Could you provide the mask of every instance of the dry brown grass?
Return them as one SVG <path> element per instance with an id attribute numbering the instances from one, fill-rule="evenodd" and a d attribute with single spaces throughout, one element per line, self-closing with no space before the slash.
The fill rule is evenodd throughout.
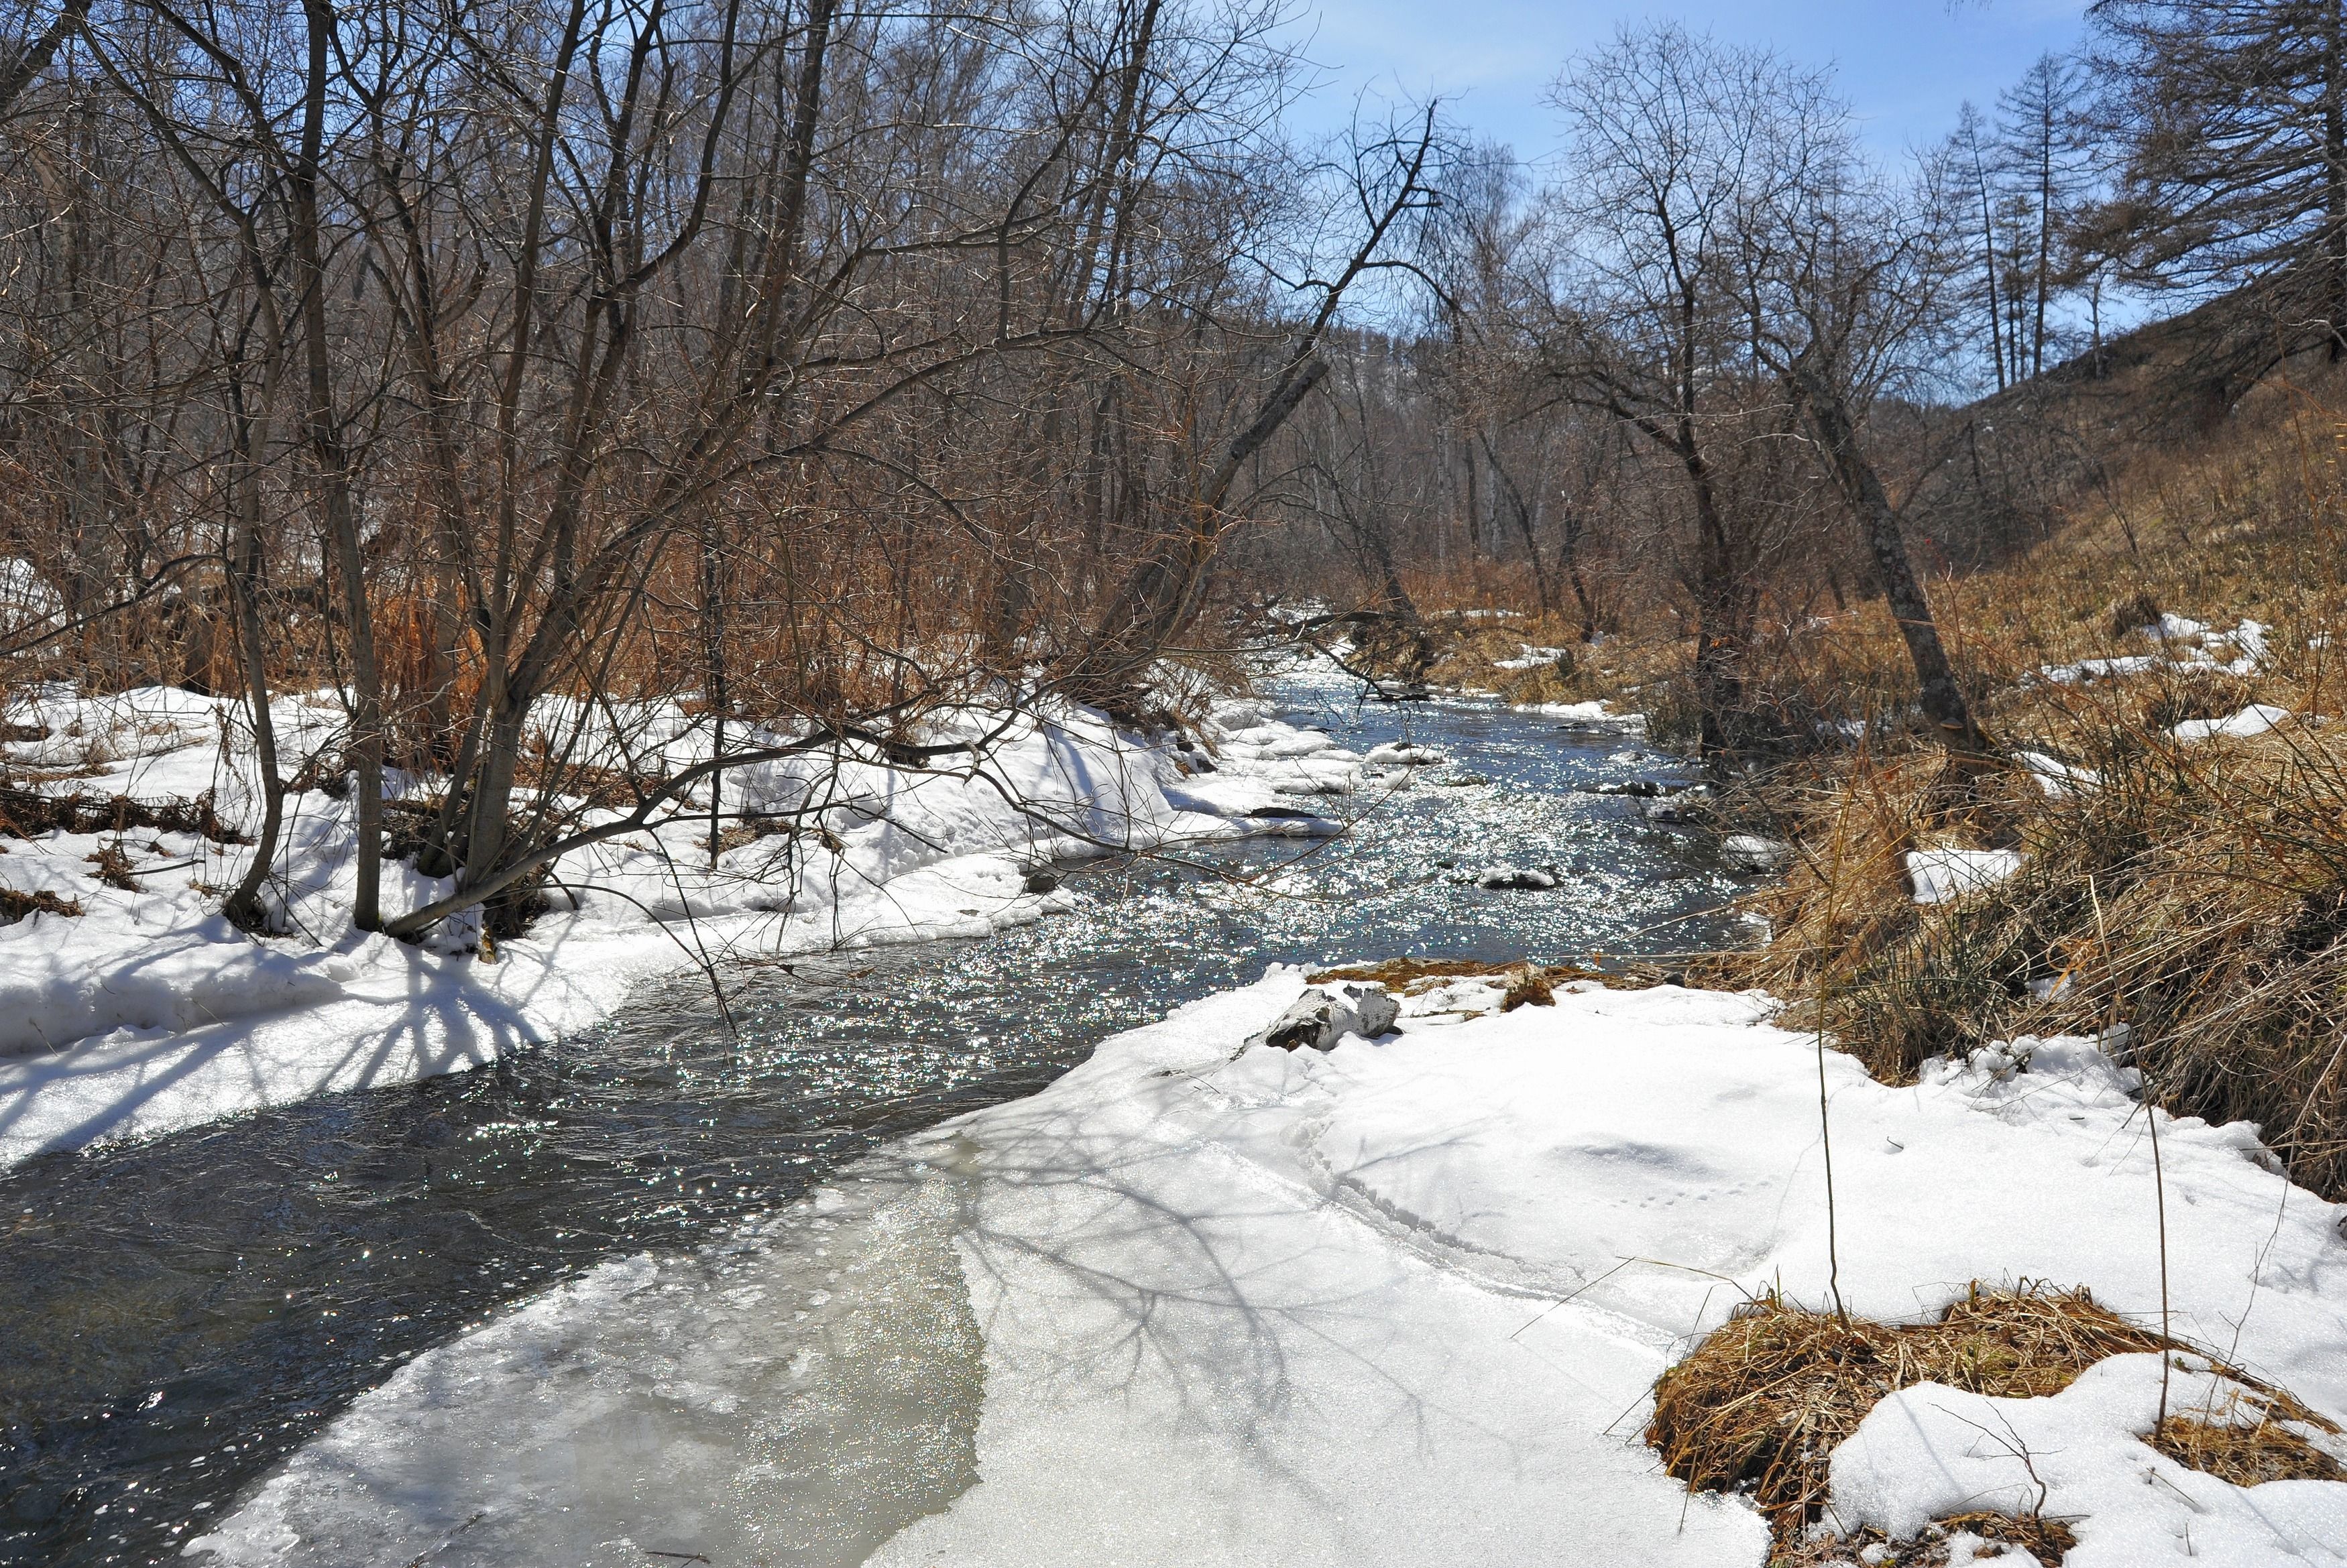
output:
<path id="1" fill-rule="evenodd" d="M 1878 605 L 1783 637 L 1759 649 L 1754 684 L 1788 713 L 1858 718 L 1853 706 L 1874 704 L 1866 741 L 1817 755 L 1719 804 L 1724 818 L 1798 845 L 1791 874 L 1751 901 L 1774 932 L 1767 949 L 1711 965 L 1710 978 L 1774 989 L 1824 1022 L 1883 1079 L 1903 1082 L 1930 1056 L 2025 1033 L 2084 1033 L 2127 1022 L 2155 1099 L 2176 1112 L 2256 1123 L 2298 1181 L 2332 1197 L 2347 1193 L 2347 585 L 2339 417 L 2301 388 L 2267 387 L 2208 444 L 2139 457 L 2122 480 L 2087 497 L 2065 529 L 2017 561 L 1936 588 L 1936 609 L 1987 728 L 2008 755 L 2038 752 L 2097 775 L 2095 786 L 2052 796 L 2020 765 L 1962 766 L 1901 729 L 1905 656 Z M 2162 653 L 2136 628 L 2165 609 L 2228 631 L 2246 616 L 2271 627 L 2265 662 L 2240 674 L 2172 657 L 2117 677 L 2063 685 L 2040 671 L 2079 660 Z M 2001 887 L 1928 910 L 1911 903 L 1903 854 L 1933 846 L 2019 849 L 2025 869 Z M 2255 701 L 2288 708 L 2291 723 L 2254 739 L 2178 743 L 2171 726 L 2236 712 Z M 2031 984 L 2064 986 L 2041 1001 Z"/>
<path id="2" fill-rule="evenodd" d="M 1642 694 L 1657 695 L 1683 671 L 1689 646 L 1675 638 L 1612 635 L 1596 644 L 1581 643 L 1579 619 L 1572 615 L 1540 616 L 1527 613 L 1502 618 L 1440 614 L 1429 616 L 1428 629 L 1435 657 L 1426 676 L 1437 687 L 1493 693 L 1514 704 L 1604 699 L 1635 703 Z M 1521 669 L 1501 669 L 1500 663 L 1519 659 L 1527 647 L 1562 648 L 1562 657 Z"/>
<path id="3" fill-rule="evenodd" d="M 2048 796 L 2024 768 L 1964 769 L 1932 752 L 1858 753 L 1757 792 L 1757 805 L 1801 851 L 1785 881 L 1753 895 L 1774 936 L 1767 948 L 1716 963 L 1713 975 L 1794 996 L 1886 1082 L 1908 1081 L 1927 1058 L 2024 1034 L 2086 1033 L 2124 1022 L 2154 1098 L 2175 1112 L 2256 1123 L 2299 1182 L 2332 1196 L 2347 1191 L 2347 734 L 2300 722 L 2253 739 L 2176 743 L 2159 721 L 2180 710 L 2176 683 L 2157 674 L 2096 691 L 2041 693 L 2025 742 L 2094 771 L 2096 783 Z M 1929 845 L 2018 849 L 2024 858 L 2020 875 L 1949 904 L 1916 907 L 1905 880 L 1904 851 Z M 2321 702 L 2320 672 L 2291 673 L 2286 654 L 2256 695 L 2304 715 Z"/>
<path id="4" fill-rule="evenodd" d="M 1421 995 L 1456 979 L 1481 978 L 1506 982 L 1503 1012 L 1529 1003 L 1550 1004 L 1556 986 L 1582 980 L 1614 989 L 1643 989 L 1658 983 L 1655 978 L 1637 972 L 1613 972 L 1575 965 L 1538 965 L 1526 961 L 1493 962 L 1467 959 L 1405 957 L 1336 968 L 1307 974 L 1307 983 L 1351 982 L 1380 984 L 1407 995 Z"/>
<path id="5" fill-rule="evenodd" d="M 1785 1563 L 1822 1562 L 1802 1534 L 1824 1512 L 1831 1453 L 1884 1395 L 1927 1381 L 1999 1398 L 2043 1397 L 2061 1391 L 2088 1367 L 2112 1355 L 2188 1349 L 2102 1308 L 2086 1290 L 1985 1289 L 1977 1285 L 1932 1323 L 1898 1327 L 1805 1309 L 1772 1295 L 1747 1303 L 1657 1381 L 1648 1437 L 1671 1473 L 1696 1490 L 1747 1493 L 1768 1520 Z M 2180 1462 L 2222 1477 L 2335 1479 L 2337 1465 L 2287 1423 L 2333 1430 L 2296 1401 L 2231 1368 L 2219 1368 L 2264 1401 L 2255 1421 L 2229 1429 L 2176 1416 L 2161 1430 L 2157 1445 Z M 2048 1563 L 2057 1562 L 2067 1533 L 2052 1521 L 2023 1520 L 2017 1541 Z"/>
<path id="6" fill-rule="evenodd" d="M 102 846 L 98 851 L 85 857 L 86 862 L 95 867 L 94 877 L 102 883 L 120 891 L 136 891 L 138 884 L 133 880 L 133 869 L 123 845 L 118 841 Z"/>
<path id="7" fill-rule="evenodd" d="M 36 914 L 47 913 L 68 917 L 77 917 L 84 913 L 77 900 L 66 900 L 46 890 L 30 892 L 0 886 L 0 925 L 12 924 Z"/>
<path id="8" fill-rule="evenodd" d="M 2347 1481 L 2347 1468 L 2312 1443 L 2300 1428 L 2335 1433 L 2335 1426 L 2307 1410 L 2288 1396 L 2273 1391 L 2248 1420 L 2212 1421 L 2188 1415 L 2169 1416 L 2148 1441 L 2151 1446 L 2188 1468 L 2209 1473 L 2233 1485 L 2247 1487 L 2278 1480 L 2304 1479 Z"/>
<path id="9" fill-rule="evenodd" d="M 1975 1512 L 1950 1516 L 1925 1528 L 1919 1540 L 1894 1543 L 1877 1530 L 1863 1529 L 1844 1537 L 1824 1532 L 1802 1538 L 1771 1552 L 1768 1568 L 1849 1568 L 1868 1547 L 1881 1546 L 1888 1554 L 1879 1561 L 1875 1568 L 1946 1568 L 1952 1560 L 1953 1544 L 1960 1532 L 2019 1547 L 2045 1568 L 2055 1568 L 2075 1543 L 2075 1536 L 2063 1522 L 2042 1517 L 2014 1518 L 1993 1513 Z"/>

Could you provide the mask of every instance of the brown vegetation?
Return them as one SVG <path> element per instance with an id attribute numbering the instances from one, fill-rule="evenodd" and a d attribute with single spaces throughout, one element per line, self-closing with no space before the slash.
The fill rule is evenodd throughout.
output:
<path id="1" fill-rule="evenodd" d="M 209 793 L 187 799 L 140 800 L 123 795 L 100 796 L 84 792 L 51 794 L 0 784 L 0 836 L 28 839 L 54 831 L 78 833 L 124 832 L 136 829 L 196 833 L 216 843 L 235 844 L 250 841 L 220 820 Z"/>
<path id="2" fill-rule="evenodd" d="M 1502 1012 L 1530 1003 L 1550 1004 L 1555 986 L 1582 981 L 1612 989 L 1642 989 L 1658 983 L 1655 979 L 1635 972 L 1607 971 L 1575 965 L 1542 965 L 1522 961 L 1508 962 L 1409 957 L 1339 967 L 1307 974 L 1308 983 L 1345 982 L 1373 983 L 1411 996 L 1425 994 L 1453 980 L 1474 978 L 1501 983 L 1505 993 Z"/>
<path id="3" fill-rule="evenodd" d="M 77 901 L 65 900 L 46 890 L 29 892 L 11 888 L 0 888 L 0 924 L 11 924 L 37 913 L 48 913 L 77 918 L 83 912 Z"/>
<path id="4" fill-rule="evenodd" d="M 1887 1393 L 1926 1381 L 1999 1398 L 2042 1397 L 2058 1392 L 2096 1362 L 2112 1355 L 2190 1349 L 2109 1313 L 2085 1290 L 1986 1289 L 1977 1285 L 1932 1323 L 1897 1327 L 1806 1309 L 1772 1295 L 1747 1303 L 1657 1382 L 1648 1437 L 1671 1473 L 1696 1489 L 1747 1494 L 1769 1521 L 1786 1562 L 1804 1562 L 1801 1535 L 1825 1511 L 1831 1453 Z M 2256 1422 L 2220 1432 L 2190 1417 L 2171 1417 L 2156 1442 L 2170 1458 L 2230 1479 L 2263 1465 L 2265 1477 L 2338 1478 L 2338 1465 L 2285 1423 L 2334 1429 L 2294 1400 L 2229 1367 L 2219 1369 L 2265 1400 Z M 2055 1521 L 2024 1521 L 2021 1534 L 2004 1533 L 2051 1565 L 2070 1543 Z M 1983 1515 L 1944 1522 L 1968 1527 Z"/>
<path id="5" fill-rule="evenodd" d="M 2023 1034 L 2086 1033 L 2124 1023 L 2153 1099 L 2181 1114 L 2256 1122 L 2299 1181 L 2333 1196 L 2347 1190 L 2347 737 L 2336 726 L 2347 688 L 2331 638 L 2345 584 L 2336 546 L 2342 496 L 2326 406 L 2287 386 L 2270 390 L 2219 440 L 2141 463 L 2064 535 L 2004 567 L 1943 585 L 1943 619 L 1961 641 L 1988 721 L 2013 759 L 1986 768 L 1900 740 L 1895 647 L 1866 614 L 1777 647 L 1762 686 L 1796 706 L 1873 728 L 1874 739 L 1775 775 L 1725 807 L 1800 848 L 1788 879 L 1753 896 L 1773 933 L 1765 950 L 1721 961 L 1712 972 L 1798 998 L 1886 1081 L 1905 1081 L 1926 1057 Z M 2024 870 L 2009 881 L 1943 905 L 1915 906 L 1903 871 L 1906 850 L 1943 846 L 2019 850 Z M 2225 630 L 2245 616 L 2270 624 L 2267 655 L 2233 674 L 2118 625 L 2166 607 Z M 2173 726 L 2236 713 L 2253 701 L 2290 710 L 2291 720 L 2255 737 L 2178 740 Z M 2147 667 L 2062 685 L 2041 671 L 2090 657 L 2132 657 Z M 2230 664 L 2240 649 L 2222 644 L 2209 657 Z"/>

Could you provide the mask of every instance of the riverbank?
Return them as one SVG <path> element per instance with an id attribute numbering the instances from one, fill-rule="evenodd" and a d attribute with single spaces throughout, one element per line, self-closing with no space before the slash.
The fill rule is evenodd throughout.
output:
<path id="1" fill-rule="evenodd" d="M 283 862 L 269 885 L 276 932 L 260 939 L 232 928 L 217 911 L 249 852 L 236 840 L 256 813 L 251 758 L 228 706 L 170 687 L 92 697 L 50 689 L 12 706 L 5 773 L 34 801 L 81 798 L 78 816 L 0 839 L 0 875 L 17 917 L 0 926 L 0 1167 L 42 1151 L 158 1133 L 261 1105 L 464 1070 L 605 1018 L 641 982 L 682 969 L 884 944 L 982 936 L 1073 907 L 1052 868 L 1112 853 L 1166 853 L 1248 836 L 1314 837 L 1338 830 L 1342 801 L 1407 777 L 1410 759 L 1367 758 L 1276 718 L 1274 704 L 1237 697 L 1214 705 L 1192 737 L 1133 737 L 1085 708 L 1022 716 L 964 769 L 917 772 L 856 750 L 746 769 L 728 786 L 737 823 L 818 799 L 823 809 L 783 835 L 734 827 L 711 863 L 705 806 L 565 858 L 548 889 L 549 907 L 524 935 L 485 946 L 477 921 L 461 917 L 415 946 L 351 930 L 348 916 L 354 855 L 349 801 L 320 787 L 292 793 Z M 281 702 L 274 717 L 292 754 L 326 751 L 340 709 L 317 698 Z M 673 766 L 688 763 L 700 735 L 686 714 L 666 710 L 631 716 Z M 385 861 L 386 904 L 408 908 L 448 891 L 404 862 Z M 1006 716 L 970 713 L 942 722 L 976 734 L 1005 725 Z M 389 796 L 422 795 L 425 781 L 393 776 Z"/>
<path id="2" fill-rule="evenodd" d="M 1777 1296 L 1895 1323 L 1928 1320 L 1975 1283 L 2079 1287 L 2136 1325 L 2162 1320 L 2160 1181 L 2131 1075 L 2083 1040 L 2018 1042 L 1891 1088 L 1777 1018 L 1762 995 L 1562 983 L 1549 1004 L 1502 1010 L 1502 986 L 1476 979 L 1416 987 L 1392 1035 L 1291 1053 L 1247 1042 L 1304 991 L 1305 976 L 1284 970 L 1112 1039 L 1048 1090 L 945 1124 L 873 1168 L 685 1259 L 623 1258 L 410 1363 L 313 1441 L 202 1543 L 195 1560 L 245 1564 L 638 1563 L 648 1551 L 755 1563 L 791 1544 L 807 1563 L 994 1564 L 1758 1563 L 1770 1532 L 1744 1501 L 1686 1491 L 1642 1441 L 1653 1380 L 1747 1301 Z M 2108 1361 L 2068 1396 L 2006 1401 L 1918 1382 L 1834 1451 L 1828 1524 L 1916 1536 L 1922 1520 L 1983 1510 L 2058 1517 L 2075 1536 L 2071 1568 L 2165 1560 L 2336 1563 L 2347 1530 L 2347 1483 L 2298 1480 L 2240 1487 L 2148 1446 L 2158 1357 Z M 2167 1317 L 2176 1335 L 2336 1421 L 2347 1417 L 2347 1250 L 2335 1231 L 2342 1212 L 2276 1175 L 2250 1129 L 2156 1115 L 2166 1200 Z M 2238 1420 L 2245 1389 L 2195 1364 L 2172 1374 L 2175 1413 Z M 1818 1118 L 1821 1074 L 1834 1140 L 1831 1208 Z M 2347 1458 L 2337 1433 L 2307 1428 L 2311 1441 Z"/>
<path id="3" fill-rule="evenodd" d="M 1061 867 L 1074 909 L 982 940 L 902 945 L 730 969 L 725 1018 L 690 970 L 638 987 L 610 1021 L 428 1082 L 315 1096 L 162 1135 L 23 1162 L 0 1178 L 0 1414 L 17 1447 L 0 1481 L 0 1557 L 72 1568 L 166 1562 L 341 1410 L 406 1361 L 619 1257 L 686 1257 L 924 1125 L 1037 1090 L 1109 1038 L 1197 998 L 1254 983 L 1267 964 L 1316 965 L 1333 952 L 1587 963 L 1592 953 L 1659 955 L 1745 941 L 1749 927 L 1717 911 L 1752 879 L 1718 860 L 1702 838 L 1648 820 L 1649 793 L 1684 781 L 1679 766 L 1611 727 L 1561 721 L 1485 701 L 1364 705 L 1350 683 L 1303 668 L 1264 684 L 1284 723 L 1367 758 L 1388 747 L 1448 758 L 1352 797 L 1280 797 L 1357 826 L 1336 840 L 1250 837 Z M 1553 888 L 1491 872 L 1553 868 Z"/>
<path id="4" fill-rule="evenodd" d="M 1725 840 L 1768 840 L 1788 874 L 1746 903 L 1771 938 L 1705 971 L 1711 983 L 1768 989 L 1821 1023 L 1886 1082 L 1910 1082 L 1926 1060 L 2023 1035 L 2090 1033 L 2124 1022 L 2155 1100 L 2175 1113 L 2253 1124 L 2299 1182 L 2331 1198 L 2347 1197 L 2347 1074 L 2340 1070 L 2347 951 L 2347 701 L 2342 701 L 2347 601 L 2338 542 L 2342 496 L 2335 466 L 2304 459 L 2332 430 L 2301 386 L 2265 386 L 2204 433 L 2133 456 L 2028 541 L 1932 579 L 1932 613 L 1987 744 L 1979 755 L 1952 756 L 1916 710 L 1911 658 L 1881 601 L 1814 596 L 1769 606 L 1737 657 L 1737 710 L 1716 715 L 1715 791 L 1681 808 Z M 1692 751 L 1698 728 L 1690 644 L 1659 614 L 1587 644 L 1573 619 L 1484 610 L 1430 617 L 1450 631 L 1430 678 L 1488 687 L 1516 702 L 1610 699 L 1648 710 L 1657 742 Z"/>

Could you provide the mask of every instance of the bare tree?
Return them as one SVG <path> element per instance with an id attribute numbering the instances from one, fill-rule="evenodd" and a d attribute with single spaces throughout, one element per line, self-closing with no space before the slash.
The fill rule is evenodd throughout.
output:
<path id="1" fill-rule="evenodd" d="M 1430 162 L 1436 152 L 1436 106 L 1429 104 L 1416 126 L 1398 125 L 1351 144 L 1338 197 L 1351 248 L 1335 258 L 1306 253 L 1302 273 L 1286 283 L 1307 305 L 1262 378 L 1251 417 L 1210 458 L 1199 464 L 1172 524 L 1125 576 L 1092 628 L 1071 677 L 1071 688 L 1114 706 L 1127 706 L 1133 683 L 1163 646 L 1196 615 L 1213 561 L 1240 513 L 1231 503 L 1243 474 L 1328 371 L 1321 349 L 1350 288 L 1365 275 L 1406 264 L 1388 249 L 1405 224 L 1429 205 Z M 1318 265 L 1331 259 L 1337 264 L 1325 273 Z"/>
<path id="2" fill-rule="evenodd" d="M 1675 467 L 1690 534 L 1680 575 L 1693 606 L 1694 669 L 1706 749 L 1733 749 L 1744 698 L 1742 665 L 1770 565 L 1804 522 L 1799 476 L 1772 445 L 1793 433 L 1793 410 L 1778 380 L 1755 354 L 1745 306 L 1766 240 L 1842 148 L 1842 117 L 1821 76 L 1798 70 L 1766 53 L 1732 48 L 1665 24 L 1631 29 L 1571 67 L 1552 91 L 1572 134 L 1566 164 L 1548 199 L 1564 241 L 1543 334 L 1549 372 L 1563 395 L 1633 430 Z"/>

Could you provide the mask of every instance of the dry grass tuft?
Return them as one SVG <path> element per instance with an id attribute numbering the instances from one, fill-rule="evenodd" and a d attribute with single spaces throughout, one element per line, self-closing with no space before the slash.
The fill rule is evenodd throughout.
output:
<path id="1" fill-rule="evenodd" d="M 78 918 L 83 912 L 77 900 L 66 900 L 46 890 L 28 892 L 0 886 L 0 925 L 12 924 L 36 914 L 46 913 Z"/>
<path id="2" fill-rule="evenodd" d="M 1554 986 L 1583 981 L 1615 989 L 1644 989 L 1658 983 L 1656 979 L 1639 973 L 1605 971 L 1576 965 L 1535 965 L 1525 961 L 1494 962 L 1467 959 L 1404 957 L 1310 972 L 1306 979 L 1311 984 L 1336 982 L 1375 983 L 1407 995 L 1421 995 L 1456 979 L 1481 978 L 1506 982 L 1502 1012 L 1532 1001 L 1542 1004 L 1553 1003 Z"/>
<path id="3" fill-rule="evenodd" d="M 1747 1493 L 1770 1523 L 1784 1564 L 1845 1561 L 1862 1543 L 1842 1539 L 1825 1556 L 1805 1532 L 1824 1512 L 1829 1458 L 1881 1398 L 1920 1381 L 2004 1399 L 2040 1399 L 2058 1392 L 2105 1357 L 2190 1348 L 2116 1316 L 2084 1290 L 1973 1288 L 1931 1324 L 1878 1324 L 1798 1308 L 1776 1295 L 1751 1300 L 1655 1383 L 1655 1417 L 1645 1433 L 1668 1471 L 1693 1489 Z M 2192 1413 L 2171 1415 L 2149 1442 L 2177 1462 L 2243 1487 L 2288 1479 L 2347 1480 L 2347 1473 L 2306 1435 L 2336 1428 L 2293 1398 L 2222 1363 L 2217 1369 L 2246 1390 L 2241 1405 L 2212 1421 Z M 2057 1521 L 1969 1514 L 1942 1524 L 2022 1545 L 2049 1564 L 2074 1543 Z M 1896 1562 L 1932 1561 L 1901 1549 Z"/>
<path id="4" fill-rule="evenodd" d="M 1555 980 L 1542 969 L 1529 965 L 1512 977 L 1501 1004 L 1501 1012 L 1505 1013 L 1525 1005 L 1553 1006 Z"/>
<path id="5" fill-rule="evenodd" d="M 1945 1533 L 1939 1538 L 1942 1559 L 1946 1561 L 1948 1539 L 1961 1532 L 2020 1547 L 2046 1568 L 2056 1568 L 2077 1542 L 2068 1525 L 2057 1520 L 2035 1516 L 2016 1519 L 1991 1512 L 1975 1512 L 1951 1516 L 1939 1523 Z M 1894 1559 L 1904 1568 L 1929 1568 L 1928 1557 Z"/>
<path id="6" fill-rule="evenodd" d="M 2158 1349 L 2163 1340 L 2097 1306 L 2086 1291 L 1983 1291 L 1977 1286 L 1932 1324 L 1893 1326 L 1808 1310 L 1771 1295 L 1748 1303 L 1658 1380 L 1647 1440 L 1662 1455 L 1667 1471 L 1698 1491 L 1747 1491 L 1786 1548 L 1820 1514 L 1827 1493 L 1829 1456 L 1884 1395 L 1925 1380 L 2001 1397 L 2036 1397 L 2057 1392 L 2095 1362 L 2110 1355 Z"/>
<path id="7" fill-rule="evenodd" d="M 2144 626 L 2159 623 L 2164 609 L 2158 599 L 2147 589 L 2139 587 L 2112 601 L 2104 616 L 2106 631 L 2114 638 L 2121 637 Z"/>
<path id="8" fill-rule="evenodd" d="M 1845 1537 L 1821 1532 L 1771 1553 L 1768 1568 L 1850 1568 L 1870 1546 L 1884 1549 L 1874 1568 L 1949 1568 L 1956 1542 L 1964 1534 L 2020 1548 L 2045 1568 L 2055 1568 L 2076 1543 L 2074 1532 L 2061 1521 L 2039 1517 L 2015 1519 L 1994 1513 L 1973 1512 L 1950 1516 L 1926 1527 L 1919 1540 L 1895 1543 L 1875 1529 L 1860 1530 Z"/>
<path id="9" fill-rule="evenodd" d="M 133 868 L 122 843 L 118 840 L 104 846 L 97 852 L 85 857 L 86 861 L 96 868 L 94 875 L 103 884 L 123 891 L 136 891 L 138 885 L 133 879 Z"/>
<path id="10" fill-rule="evenodd" d="M 1512 966 L 1505 963 L 1467 959 L 1405 957 L 1350 965 L 1308 973 L 1307 983 L 1316 984 L 1333 982 L 1374 983 L 1414 995 L 1449 980 L 1498 974 Z"/>
<path id="11" fill-rule="evenodd" d="M 1822 1562 L 1803 1534 L 1823 1513 L 1830 1454 L 1883 1396 L 1916 1383 L 1932 1382 L 1994 1397 L 2034 1398 L 2058 1393 L 2090 1366 L 2110 1356 L 2189 1348 L 2128 1322 L 2097 1304 L 2086 1289 L 1986 1289 L 1976 1284 L 1933 1323 L 1901 1327 L 1811 1311 L 1773 1295 L 1750 1301 L 1658 1380 L 1647 1440 L 1662 1455 L 1666 1470 L 1696 1490 L 1745 1492 L 1768 1518 L 1787 1563 Z M 2243 1486 L 2282 1478 L 2342 1479 L 2339 1466 L 2304 1433 L 2333 1428 L 2298 1401 L 2232 1368 L 2218 1369 L 2246 1389 L 2256 1409 L 2226 1412 L 2231 1425 L 2181 1415 L 2171 1417 L 2151 1441 L 2177 1461 Z M 2004 1521 L 1990 1528 L 1985 1515 L 1944 1522 L 2024 1545 L 2050 1564 L 2067 1548 L 2067 1532 L 2050 1520 Z"/>
<path id="12" fill-rule="evenodd" d="M 2304 1429 L 2334 1432 L 2334 1427 L 2286 1395 L 2270 1392 L 2247 1420 L 2211 1421 L 2190 1415 L 2170 1416 L 2147 1441 L 2153 1448 L 2188 1468 L 2203 1471 L 2236 1486 L 2250 1487 L 2278 1480 L 2347 1481 L 2347 1468 L 2310 1440 Z"/>

